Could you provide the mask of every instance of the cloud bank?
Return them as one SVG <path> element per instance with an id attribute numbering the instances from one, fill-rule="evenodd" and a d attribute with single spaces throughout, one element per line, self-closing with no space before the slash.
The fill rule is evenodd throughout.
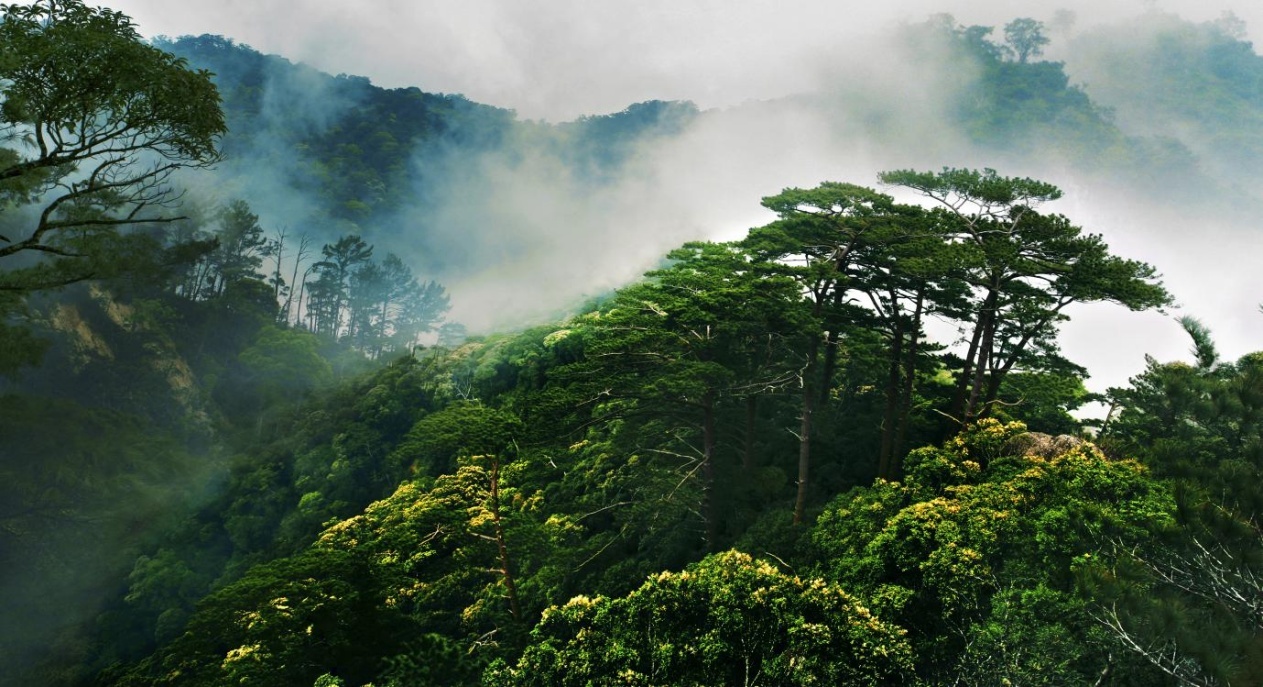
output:
<path id="1" fill-rule="evenodd" d="M 124 0 L 113 6 L 132 15 L 145 35 L 220 32 L 266 52 L 277 52 L 327 71 L 365 74 L 382 86 L 416 85 L 427 91 L 463 93 L 473 100 L 516 110 L 520 117 L 559 121 L 613 111 L 647 99 L 688 99 L 709 111 L 681 136 L 643 146 L 614 179 L 595 185 L 547 155 L 524 150 L 491 153 L 451 166 L 444 194 L 400 214 L 400 225 L 425 221 L 424 239 L 388 241 L 385 248 L 410 257 L 421 275 L 443 281 L 453 293 L 454 316 L 478 330 L 515 326 L 554 316 L 581 298 L 624 283 L 655 263 L 664 252 L 686 240 L 734 238 L 769 219 L 757 200 L 789 186 L 810 186 L 826 179 L 874 185 L 878 171 L 903 167 L 992 166 L 1007 174 L 1036 176 L 1064 186 L 1068 198 L 1052 208 L 1106 238 L 1118 254 L 1154 263 L 1186 311 L 1209 323 L 1229 357 L 1255 349 L 1263 338 L 1263 318 L 1254 310 L 1263 293 L 1251 256 L 1260 254 L 1259 232 L 1240 218 L 1134 193 L 1125 178 L 1108 185 L 1048 154 L 1016 159 L 976 150 L 943 120 L 955 87 L 969 76 L 946 62 L 937 71 L 909 61 L 887 38 L 899 24 L 947 11 L 961 24 L 1000 25 L 1019 15 L 1048 21 L 1054 40 L 1047 57 L 1066 60 L 1074 78 L 1073 36 L 1147 13 L 1174 12 L 1191 21 L 1210 21 L 1230 11 L 1245 21 L 1250 36 L 1263 37 L 1263 6 L 1241 2 L 1067 2 L 1058 7 L 1031 1 L 997 3 L 905 1 L 872 8 L 829 2 L 581 2 L 517 3 L 477 0 L 460 3 L 377 2 L 349 13 L 346 5 L 318 0 L 278 3 Z M 1086 307 L 1066 329 L 1065 351 L 1093 371 L 1096 386 L 1121 383 L 1141 369 L 1145 352 L 1162 359 L 1186 357 L 1187 342 L 1170 317 Z"/>
<path id="2" fill-rule="evenodd" d="M 1125 19 L 1149 8 L 1173 12 L 1194 21 L 1207 21 L 1230 10 L 1245 20 L 1255 41 L 1263 37 L 1263 5 L 1243 1 L 1069 0 L 1053 5 L 1039 1 L 907 0 L 879 4 L 812 0 L 706 0 L 684 3 L 671 0 L 549 1 L 468 0 L 412 3 L 401 0 L 380 0 L 352 5 L 331 0 L 260 1 L 226 0 L 115 0 L 106 4 L 132 16 L 146 36 L 216 33 L 333 73 L 362 74 L 387 87 L 418 86 L 430 92 L 462 93 L 476 101 L 517 110 L 522 117 L 565 121 L 581 115 L 618 111 L 630 103 L 654 99 L 690 99 L 704 108 L 732 106 L 748 100 L 779 97 L 815 88 L 812 65 L 844 55 L 849 44 L 887 32 L 892 25 L 947 11 L 964 24 L 997 25 L 1020 15 L 1050 21 L 1058 8 L 1074 12 L 1076 28 Z M 877 52 L 868 56 L 870 65 L 887 59 Z"/>

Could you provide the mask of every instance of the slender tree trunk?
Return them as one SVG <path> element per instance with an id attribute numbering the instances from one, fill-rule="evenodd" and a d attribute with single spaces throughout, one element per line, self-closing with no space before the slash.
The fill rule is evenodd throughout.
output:
<path id="1" fill-rule="evenodd" d="M 892 479 L 898 479 L 902 472 L 902 460 L 907 440 L 916 380 L 916 367 L 924 302 L 924 288 L 918 291 L 909 338 L 908 352 L 904 364 L 903 380 L 904 384 L 900 406 L 898 424 L 893 451 Z"/>
<path id="2" fill-rule="evenodd" d="M 992 374 L 988 382 L 987 391 L 984 401 L 983 414 L 989 414 L 990 410 L 997 398 L 1003 380 L 1012 369 L 1031 341 L 1040 335 L 1044 328 L 1048 326 L 1056 315 L 1068 303 L 1063 303 L 1024 331 L 1022 337 L 1013 345 L 1007 358 L 1002 365 L 997 366 L 993 364 Z"/>
<path id="3" fill-rule="evenodd" d="M 190 301 L 201 301 L 205 282 L 208 277 L 210 267 L 207 261 L 203 259 L 198 264 L 194 270 L 190 285 L 188 296 Z"/>
<path id="4" fill-rule="evenodd" d="M 282 262 L 286 236 L 286 231 L 282 229 L 278 231 L 278 236 L 276 243 L 275 269 L 273 271 L 274 299 L 279 302 L 279 295 L 282 282 L 281 275 Z"/>
<path id="5" fill-rule="evenodd" d="M 835 377 L 837 365 L 839 336 L 837 332 L 830 331 L 826 333 L 823 361 L 819 368 L 819 377 L 820 381 L 817 391 L 818 396 L 816 402 L 818 407 L 828 403 L 833 381 Z"/>
<path id="6" fill-rule="evenodd" d="M 956 387 L 951 408 L 952 417 L 963 420 L 965 413 L 968 394 L 973 373 L 973 367 L 981 342 L 983 330 L 985 326 L 985 312 L 979 311 L 970 343 Z"/>
<path id="7" fill-rule="evenodd" d="M 755 438 L 757 417 L 758 395 L 752 394 L 745 397 L 745 425 L 742 467 L 747 476 L 751 476 L 756 466 L 755 451 Z"/>
<path id="8" fill-rule="evenodd" d="M 1112 399 L 1106 415 L 1098 432 L 1097 437 L 1105 437 L 1112 421 L 1118 409 L 1118 400 Z"/>
<path id="9" fill-rule="evenodd" d="M 715 395 L 713 390 L 707 390 L 703 397 L 703 462 L 701 469 L 703 484 L 703 497 L 702 510 L 705 521 L 705 534 L 707 550 L 713 549 L 717 544 L 718 526 L 713 492 L 714 482 L 714 459 L 716 447 L 716 428 L 714 407 Z"/>
<path id="10" fill-rule="evenodd" d="M 503 522 L 501 517 L 499 499 L 499 486 L 498 482 L 500 463 L 498 456 L 492 458 L 492 468 L 490 482 L 490 507 L 498 552 L 501 573 L 505 582 L 511 614 L 515 621 L 521 622 L 522 617 L 515 579 L 512 573 Z"/>
<path id="11" fill-rule="evenodd" d="M 883 417 L 879 457 L 878 476 L 883 479 L 893 479 L 893 462 L 896 428 L 900 403 L 900 378 L 903 360 L 903 332 L 897 315 L 895 315 L 889 359 L 887 380 L 885 390 L 885 405 Z"/>
<path id="12" fill-rule="evenodd" d="M 819 339 L 814 336 L 809 347 L 807 363 L 803 372 L 802 383 L 803 402 L 800 423 L 797 492 L 794 511 L 793 524 L 797 525 L 803 523 L 808 492 L 812 425 L 815 402 L 814 378 L 816 373 Z"/>
<path id="13" fill-rule="evenodd" d="M 290 283 L 290 287 L 284 307 L 284 314 L 287 325 L 289 324 L 294 300 L 295 287 L 298 280 L 298 272 L 305 256 L 308 243 L 308 239 L 305 234 L 300 237 L 299 247 L 295 257 L 295 261 Z M 295 326 L 300 323 L 300 313 L 293 313 Z M 301 310 L 301 304 L 302 294 L 301 289 L 299 290 L 298 303 Z M 305 284 L 306 275 L 305 273 L 303 279 Z"/>
<path id="14" fill-rule="evenodd" d="M 385 349 L 385 343 L 387 339 L 391 298 L 388 293 L 383 298 L 380 314 L 380 321 L 374 344 L 374 348 L 373 359 L 379 359 Z"/>
<path id="15" fill-rule="evenodd" d="M 294 315 L 295 323 L 301 323 L 304 315 L 306 314 L 310 320 L 310 304 L 304 305 L 305 286 L 310 270 L 304 272 L 300 285 L 296 302 L 297 309 Z M 307 329 L 311 330 L 310 322 Z"/>
<path id="16" fill-rule="evenodd" d="M 836 373 L 838 354 L 838 346 L 840 338 L 839 326 L 835 324 L 830 327 L 825 336 L 825 347 L 823 364 L 820 370 L 820 381 L 818 403 L 821 406 L 828 403 L 834 377 Z M 842 303 L 844 293 L 839 286 L 835 284 L 832 299 L 832 310 L 835 314 Z M 837 269 L 842 270 L 841 265 Z"/>
<path id="17" fill-rule="evenodd" d="M 980 406 L 977 412 L 978 417 L 988 417 L 998 398 L 999 391 L 1003 380 L 1009 367 L 1007 364 L 996 368 L 992 359 L 993 366 L 987 379 L 985 391 L 980 402 Z"/>
<path id="18" fill-rule="evenodd" d="M 991 362 L 991 357 L 994 351 L 995 333 L 997 323 L 998 289 L 991 289 L 979 315 L 982 326 L 982 338 L 978 349 L 967 403 L 964 408 L 964 412 L 960 419 L 965 422 L 970 422 L 977 418 L 979 401 L 984 380 Z"/>
<path id="19" fill-rule="evenodd" d="M 983 386 L 991 360 L 992 351 L 994 344 L 994 320 L 989 322 L 980 347 L 979 356 L 974 372 L 963 420 L 967 423 L 974 421 L 979 417 L 979 409 Z"/>

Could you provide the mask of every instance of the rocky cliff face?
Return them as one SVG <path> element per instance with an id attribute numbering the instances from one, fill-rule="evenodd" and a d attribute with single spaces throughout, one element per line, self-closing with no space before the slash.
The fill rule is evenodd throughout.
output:
<path id="1" fill-rule="evenodd" d="M 150 302 L 126 303 L 101 286 L 93 285 L 73 290 L 42 306 L 41 336 L 51 343 L 39 368 L 22 370 L 9 384 L 17 391 L 59 397 L 93 407 L 105 407 L 139 415 L 162 425 L 202 434 L 212 432 L 212 415 L 203 385 L 168 330 L 179 325 L 145 311 Z"/>

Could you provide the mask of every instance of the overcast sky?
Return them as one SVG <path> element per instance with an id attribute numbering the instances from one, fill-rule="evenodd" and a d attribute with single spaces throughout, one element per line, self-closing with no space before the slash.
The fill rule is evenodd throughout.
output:
<path id="1" fill-rule="evenodd" d="M 861 61 L 886 82 L 905 78 L 873 39 L 899 22 L 918 22 L 937 12 L 950 12 L 959 23 L 999 26 L 1020 15 L 1043 20 L 1053 27 L 1058 8 L 1073 12 L 1072 33 L 1153 11 L 1171 12 L 1192 21 L 1210 21 L 1230 12 L 1246 22 L 1249 38 L 1263 45 L 1263 3 L 1258 0 L 1140 0 L 967 2 L 959 0 L 900 0 L 882 5 L 832 0 L 384 0 L 349 3 L 342 0 L 116 0 L 107 4 L 132 16 L 145 36 L 213 33 L 331 72 L 364 75 L 382 87 L 417 86 L 429 92 L 461 93 L 475 101 L 513 109 L 523 117 L 558 121 L 620 110 L 638 101 L 685 99 L 709 109 L 818 89 L 839 75 L 838 63 Z M 811 126 L 767 121 L 738 134 L 690 144 L 659 158 L 646 182 L 622 186 L 626 196 L 593 201 L 540 185 L 547 173 L 504 181 L 522 201 L 504 206 L 518 216 L 535 213 L 539 257 L 448 284 L 461 319 L 477 328 L 493 326 L 494 304 L 516 296 L 522 309 L 553 296 L 558 301 L 587 278 L 595 290 L 635 275 L 632 248 L 655 255 L 701 234 L 727 239 L 764 220 L 756 199 L 790 185 L 810 185 L 826 178 L 873 185 L 877 171 L 902 166 L 985 166 L 989 161 L 927 158 L 896 160 L 854 152 L 864 143 L 852 141 L 842 150 L 822 150 Z M 1253 307 L 1263 296 L 1258 256 L 1263 254 L 1263 231 L 1251 226 L 1217 227 L 1200 217 L 1177 217 L 1109 199 L 1093 189 L 1068 187 L 1067 201 L 1054 209 L 1106 238 L 1118 254 L 1155 263 L 1186 310 L 1206 320 L 1229 358 L 1263 348 L 1263 318 Z M 1097 306 L 1079 310 L 1063 337 L 1067 354 L 1092 370 L 1094 390 L 1121 383 L 1141 370 L 1146 352 L 1161 360 L 1188 359 L 1188 343 L 1170 317 Z M 557 261 L 564 245 L 588 245 L 588 234 L 551 234 L 569 222 L 587 233 L 607 216 L 619 216 L 637 232 L 635 244 L 609 244 L 604 260 L 596 247 L 583 258 L 587 274 Z M 542 296 L 524 285 L 542 285 L 552 278 L 561 290 Z M 625 227 L 599 227 L 610 235 L 626 235 Z"/>

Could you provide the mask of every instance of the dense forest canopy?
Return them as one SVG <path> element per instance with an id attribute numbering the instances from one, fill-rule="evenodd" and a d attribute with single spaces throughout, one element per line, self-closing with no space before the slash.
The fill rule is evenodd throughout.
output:
<path id="1" fill-rule="evenodd" d="M 489 209 L 525 174 L 601 201 L 620 196 L 667 151 L 751 116 L 824 107 L 850 90 L 705 113 L 687 102 L 648 102 L 559 125 L 521 120 L 509 111 L 415 88 L 384 90 L 359 77 L 330 76 L 212 35 L 143 42 L 125 14 L 72 1 L 0 6 L 0 603 L 0 685 L 373 685 L 830 684 L 1243 685 L 1263 674 L 1258 483 L 1263 466 L 1263 352 L 1225 359 L 1210 329 L 1192 316 L 1180 319 L 1194 362 L 1146 360 L 1142 373 L 1103 394 L 1087 391 L 1087 369 L 1061 349 L 1061 330 L 1088 303 L 1134 312 L 1167 310 L 1179 296 L 1151 264 L 1107 243 L 1109 229 L 1059 211 L 1077 190 L 986 166 L 889 165 L 877 176 L 779 183 L 760 194 L 721 201 L 760 207 L 764 221 L 728 241 L 648 232 L 653 267 L 527 328 L 470 336 L 440 278 L 509 265 L 536 235 L 470 230 L 469 246 L 446 252 L 467 221 L 503 217 L 526 206 Z M 1074 64 L 1041 60 L 1052 41 L 1043 22 L 1021 17 L 999 27 L 965 26 L 942 14 L 901 29 L 905 49 L 966 66 L 944 111 L 968 152 L 1023 167 L 1036 154 L 1205 208 L 1241 191 L 1227 172 L 1247 164 L 1259 59 L 1232 24 L 1193 25 L 1163 18 L 1152 31 L 1196 78 L 1151 61 L 1152 77 L 1206 96 L 1195 104 L 1127 88 L 1120 71 L 1099 76 L 1116 116 L 1067 76 Z M 889 150 L 921 143 L 880 98 L 849 106 L 841 127 Z M 593 220 L 563 204 L 535 207 L 564 240 Z M 1109 407 L 1098 421 L 1075 413 L 1091 400 Z M 1188 138 L 1156 138 L 1163 122 L 1178 122 Z M 1083 63 L 1147 61 L 1143 51 Z"/>

